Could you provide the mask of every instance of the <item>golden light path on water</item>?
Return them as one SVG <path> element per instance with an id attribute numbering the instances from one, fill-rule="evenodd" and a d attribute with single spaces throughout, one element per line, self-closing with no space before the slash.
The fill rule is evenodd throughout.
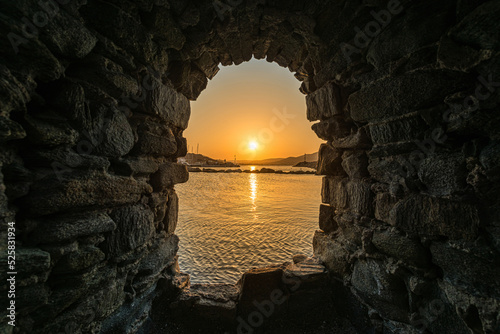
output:
<path id="1" fill-rule="evenodd" d="M 255 204 L 257 197 L 257 189 L 258 185 L 257 180 L 257 174 L 250 174 L 249 177 L 250 188 L 251 194 L 250 192 L 250 197 L 252 201 L 252 210 L 254 211 L 256 210 L 256 206 Z"/>
<path id="2" fill-rule="evenodd" d="M 312 256 L 312 239 L 314 232 L 318 227 L 318 214 L 320 202 L 321 177 L 313 175 L 293 175 L 242 173 L 191 173 L 188 183 L 175 186 L 179 197 L 179 220 L 176 232 L 180 239 L 179 250 L 179 262 L 181 270 L 190 274 L 192 283 L 234 283 L 240 278 L 242 273 L 252 268 L 290 261 L 293 255 L 300 253 Z"/>

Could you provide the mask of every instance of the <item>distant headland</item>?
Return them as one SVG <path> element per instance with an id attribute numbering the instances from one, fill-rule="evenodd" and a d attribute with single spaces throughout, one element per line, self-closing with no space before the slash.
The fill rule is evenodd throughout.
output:
<path id="1" fill-rule="evenodd" d="M 193 167 L 238 167 L 242 165 L 269 166 L 283 166 L 306 167 L 315 169 L 318 158 L 318 152 L 315 153 L 302 155 L 300 156 L 284 158 L 274 158 L 259 160 L 234 160 L 230 161 L 225 159 L 216 159 L 205 156 L 201 154 L 189 153 L 184 157 L 178 159 L 178 162 Z"/>

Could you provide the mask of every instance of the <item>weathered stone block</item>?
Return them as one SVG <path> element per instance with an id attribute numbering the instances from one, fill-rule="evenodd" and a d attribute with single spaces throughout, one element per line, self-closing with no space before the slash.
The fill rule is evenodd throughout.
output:
<path id="1" fill-rule="evenodd" d="M 78 249 L 78 251 L 69 253 L 65 255 L 58 261 L 53 269 L 53 273 L 61 274 L 76 273 L 98 264 L 105 259 L 105 254 L 98 248 L 94 246 L 87 246 L 82 248 Z"/>
<path id="2" fill-rule="evenodd" d="M 82 114 L 75 115 L 76 121 L 81 128 L 81 136 L 76 147 L 76 151 L 80 154 L 91 154 L 117 158 L 126 155 L 132 148 L 134 144 L 134 134 L 126 116 L 111 103 L 101 103 L 92 101 L 88 104 L 88 108 L 85 108 Z"/>
<path id="3" fill-rule="evenodd" d="M 396 182 L 398 182 L 403 179 L 413 178 L 417 178 L 417 172 L 416 167 L 406 156 L 400 155 L 401 156 L 378 157 L 370 157 L 369 161 L 368 170 L 372 178 L 383 183 L 390 184 Z"/>
<path id="4" fill-rule="evenodd" d="M 316 231 L 314 235 L 313 242 L 314 253 L 326 267 L 330 273 L 339 278 L 342 278 L 350 273 L 349 258 L 349 252 L 344 248 L 340 242 L 332 238 L 328 235 L 321 231 Z"/>
<path id="5" fill-rule="evenodd" d="M 21 306 L 16 310 L 32 310 L 48 303 L 50 295 L 50 290 L 47 285 L 41 284 L 31 285 L 33 286 L 22 287 L 16 290 L 16 306 Z"/>
<path id="6" fill-rule="evenodd" d="M 202 56 L 195 61 L 196 66 L 203 72 L 208 79 L 212 80 L 219 71 L 218 61 L 213 58 L 217 56 L 216 55 L 208 52 L 204 52 Z"/>
<path id="7" fill-rule="evenodd" d="M 336 115 L 340 115 L 342 112 L 342 103 L 340 94 L 339 89 L 334 83 L 329 83 L 324 86 L 313 93 L 309 94 L 306 98 L 307 110 L 307 119 L 310 121 L 322 120 L 327 119 Z"/>
<path id="8" fill-rule="evenodd" d="M 328 202 L 324 201 L 324 202 L 329 204 L 337 210 L 341 210 L 347 208 L 348 204 L 348 200 L 347 185 L 348 180 L 344 178 L 338 177 L 325 177 L 322 190 L 324 195 L 324 199 L 328 199 Z"/>
<path id="9" fill-rule="evenodd" d="M 321 205 L 320 207 L 319 220 L 319 225 L 320 229 L 327 233 L 329 233 L 335 231 L 338 227 L 337 223 L 335 219 L 335 208 L 328 205 Z"/>
<path id="10" fill-rule="evenodd" d="M 187 139 L 183 137 L 176 137 L 177 145 L 177 151 L 175 155 L 175 157 L 184 157 L 187 155 L 188 151 L 187 143 Z"/>
<path id="11" fill-rule="evenodd" d="M 123 100 L 124 97 L 130 98 L 139 95 L 140 91 L 139 84 L 136 79 L 125 73 L 122 67 L 111 60 L 96 54 L 92 54 L 87 57 L 85 62 L 76 64 L 68 70 L 68 76 L 79 80 L 86 81 L 92 85 L 100 89 L 110 96 L 111 96 L 118 100 L 119 99 Z"/>
<path id="12" fill-rule="evenodd" d="M 343 168 L 349 176 L 350 179 L 361 179 L 369 176 L 368 169 L 367 170 L 368 164 L 368 159 L 364 151 L 358 151 L 352 152 L 346 151 L 342 157 L 342 164 L 341 164 Z"/>
<path id="13" fill-rule="evenodd" d="M 117 275 L 116 267 L 102 266 L 98 266 L 89 271 L 71 275 L 57 275 L 54 284 L 60 288 L 51 291 L 50 303 L 39 309 L 34 318 L 38 320 L 43 319 L 46 321 L 50 319 L 42 331 L 49 332 L 61 332 L 68 328 L 74 329 L 85 325 L 90 325 L 88 319 L 92 317 L 108 317 L 125 300 L 123 291 L 126 275 Z M 61 280 L 57 278 L 65 277 Z M 71 305 L 75 306 L 70 308 Z"/>
<path id="14" fill-rule="evenodd" d="M 305 313 L 314 312 L 318 312 L 330 303 L 331 296 L 324 291 L 327 286 L 328 278 L 326 267 L 320 264 L 318 258 L 309 258 L 297 264 L 290 264 L 285 268 L 283 278 L 291 292 L 290 296 L 287 302 L 287 316 L 293 318 L 298 318 L 303 317 Z"/>
<path id="15" fill-rule="evenodd" d="M 12 140 L 21 139 L 26 137 L 26 132 L 24 128 L 18 123 L 7 118 L 3 116 L 0 116 L 0 142 L 6 142 Z"/>
<path id="16" fill-rule="evenodd" d="M 26 129 L 31 142 L 35 145 L 43 145 L 52 146 L 65 145 L 73 146 L 77 142 L 78 136 L 77 131 L 72 128 L 66 122 L 62 121 L 52 120 L 49 122 L 34 118 L 28 115 L 24 117 L 27 122 Z"/>
<path id="17" fill-rule="evenodd" d="M 321 191 L 322 203 L 330 203 L 330 182 L 329 177 L 325 176 L 322 179 L 322 186 Z"/>
<path id="18" fill-rule="evenodd" d="M 197 322 L 201 322 L 204 328 L 210 328 L 214 325 L 218 325 L 227 326 L 235 321 L 237 313 L 237 306 L 238 290 L 236 286 L 231 284 L 192 284 L 190 288 L 182 291 L 177 301 L 172 305 L 174 312 L 179 313 L 181 317 L 186 317 L 186 311 L 191 315 L 189 321 L 190 323 Z"/>
<path id="19" fill-rule="evenodd" d="M 47 21 L 40 30 L 39 39 L 44 42 L 53 53 L 59 55 L 70 58 L 82 58 L 91 52 L 96 43 L 96 37 L 87 29 L 82 21 L 69 14 L 66 10 L 66 6 L 60 6 L 59 4 L 47 2 L 36 7 L 31 1 L 18 1 L 8 4 L 15 7 L 22 12 L 25 17 L 41 19 L 43 22 L 43 17 L 40 13 L 50 13 Z M 7 13 L 11 10 L 6 9 Z M 40 23 L 39 20 L 34 22 Z"/>
<path id="20" fill-rule="evenodd" d="M 140 176 L 152 174 L 156 172 L 159 168 L 159 164 L 156 160 L 148 158 L 144 158 L 138 157 L 139 158 L 131 157 L 126 158 L 121 158 L 114 162 L 114 171 L 122 175 L 129 176 Z"/>
<path id="21" fill-rule="evenodd" d="M 16 267 L 18 274 L 18 278 L 28 277 L 32 275 L 42 274 L 49 271 L 51 263 L 51 257 L 49 253 L 36 248 L 30 248 L 16 247 Z"/>
<path id="22" fill-rule="evenodd" d="M 341 165 L 342 159 L 342 152 L 338 150 L 327 144 L 321 144 L 318 155 L 318 164 L 317 175 L 322 175 L 341 176 L 345 175 L 345 171 L 343 169 Z"/>
<path id="23" fill-rule="evenodd" d="M 482 150 L 479 156 L 479 161 L 484 169 L 486 175 L 490 180 L 495 181 L 499 179 L 500 165 L 500 141 L 497 140 L 492 142 Z"/>
<path id="24" fill-rule="evenodd" d="M 433 242 L 430 248 L 432 255 L 432 262 L 438 266 L 443 270 L 445 280 L 458 287 L 465 290 L 474 295 L 481 294 L 498 297 L 500 296 L 500 284 L 497 278 L 500 276 L 500 264 L 498 258 L 491 252 L 490 248 L 484 245 L 478 246 L 473 243 L 449 242 L 444 243 L 440 242 Z"/>
<path id="25" fill-rule="evenodd" d="M 377 193 L 375 197 L 375 218 L 382 221 L 389 222 L 390 212 L 394 206 L 399 200 L 386 191 L 381 193 Z"/>
<path id="26" fill-rule="evenodd" d="M 176 235 L 172 235 L 167 238 L 160 238 L 156 240 L 154 245 L 150 248 L 148 254 L 141 261 L 138 268 L 139 275 L 155 275 L 163 271 L 167 267 L 173 264 L 175 258 L 178 250 L 178 245 L 179 239 Z"/>
<path id="27" fill-rule="evenodd" d="M 240 288 L 240 294 L 238 302 L 238 310 L 239 314 L 245 317 L 257 310 L 255 302 L 259 303 L 263 301 L 271 301 L 277 308 L 287 300 L 287 294 L 283 279 L 283 265 L 276 265 L 263 268 L 255 268 L 244 273 L 238 284 Z"/>
<path id="28" fill-rule="evenodd" d="M 468 15 L 456 26 L 451 30 L 451 37 L 455 40 L 463 44 L 469 45 L 477 49 L 483 49 L 500 50 L 500 37 L 494 32 L 498 31 L 499 23 L 497 19 L 500 14 L 500 10 L 496 3 L 492 2 L 486 2 L 474 10 Z"/>
<path id="29" fill-rule="evenodd" d="M 184 62 L 175 62 L 170 65 L 169 69 L 170 73 L 170 78 L 176 89 L 181 93 L 188 99 L 193 101 L 197 99 L 199 95 L 206 87 L 208 82 L 206 77 L 204 73 L 199 70 L 198 67 L 193 64 Z"/>
<path id="30" fill-rule="evenodd" d="M 21 79 L 12 74 L 8 67 L 1 63 L 0 68 L 0 74 L 3 79 L 0 83 L 0 110 L 4 111 L 4 115 L 0 116 L 0 124 L 7 122 L 10 120 L 5 116 L 10 114 L 14 110 L 25 110 L 26 104 L 29 100 L 29 93 L 27 88 L 34 83 L 32 79 L 30 81 Z M 0 125 L 2 133 L 4 125 Z M 0 138 L 2 138 L 1 134 Z"/>
<path id="31" fill-rule="evenodd" d="M 373 194 L 371 190 L 371 184 L 367 182 L 353 181 L 349 181 L 346 188 L 349 200 L 348 205 L 348 209 L 353 212 L 366 216 L 372 216 L 373 212 Z"/>
<path id="32" fill-rule="evenodd" d="M 429 3 L 401 4 L 404 9 L 404 14 L 400 17 L 393 17 L 387 26 L 370 44 L 367 55 L 367 60 L 377 68 L 381 68 L 382 65 L 394 60 L 399 59 L 439 40 L 448 28 L 447 22 L 447 18 L 452 7 L 451 2 L 435 2 Z M 431 30 L 425 28 L 430 26 L 434 28 Z M 433 15 L 426 15 L 432 11 Z"/>
<path id="33" fill-rule="evenodd" d="M 331 143 L 334 148 L 341 149 L 368 149 L 372 147 L 372 143 L 367 132 L 367 126 L 359 128 L 354 134 L 351 134 L 343 138 L 333 138 Z"/>
<path id="34" fill-rule="evenodd" d="M 74 171 L 63 175 L 60 180 L 54 176 L 49 176 L 33 184 L 30 189 L 30 193 L 25 197 L 22 200 L 29 214 L 34 215 L 45 215 L 57 212 L 62 212 L 79 208 L 101 208 L 138 202 L 142 195 L 152 192 L 152 188 L 147 183 L 124 177 L 112 176 L 104 172 L 93 171 L 87 172 Z"/>
<path id="35" fill-rule="evenodd" d="M 186 166 L 181 164 L 173 163 L 168 162 L 160 166 L 157 172 L 151 176 L 151 183 L 156 191 L 161 191 L 171 187 L 176 184 L 181 183 L 187 182 L 189 178 L 189 174 Z"/>
<path id="36" fill-rule="evenodd" d="M 177 150 L 177 141 L 172 131 L 168 126 L 150 121 L 146 121 L 140 125 L 137 131 L 139 139 L 134 148 L 134 152 L 140 155 L 144 155 L 166 157 L 174 155 Z"/>
<path id="37" fill-rule="evenodd" d="M 340 117 L 335 117 L 324 120 L 319 122 L 312 125 L 312 129 L 316 134 L 320 138 L 325 140 L 330 141 L 336 138 L 341 138 L 345 137 L 349 135 L 351 131 L 352 124 L 347 123 L 343 118 L 339 116 Z"/>
<path id="38" fill-rule="evenodd" d="M 108 158 L 99 156 L 83 154 L 79 154 L 73 150 L 66 147 L 57 147 L 59 148 L 47 149 L 38 149 L 31 152 L 30 156 L 25 159 L 30 163 L 42 167 L 46 167 L 50 168 L 55 172 L 58 179 L 63 180 L 66 174 L 73 172 L 73 170 L 87 171 L 92 170 L 100 171 L 102 172 L 107 171 L 110 165 Z"/>
<path id="39" fill-rule="evenodd" d="M 35 233 L 34 239 L 43 244 L 73 241 L 78 238 L 105 233 L 114 230 L 116 226 L 113 220 L 105 212 L 87 212 L 85 213 L 80 213 L 54 216 L 49 219 L 42 219 Z"/>
<path id="40" fill-rule="evenodd" d="M 383 79 L 350 95 L 349 102 L 351 109 L 351 117 L 356 121 L 363 122 L 380 120 L 388 117 L 402 115 L 442 101 L 445 96 L 458 90 L 466 86 L 460 75 L 453 72 L 438 70 L 417 70 L 400 76 Z"/>
<path id="41" fill-rule="evenodd" d="M 395 258 L 400 259 L 409 264 L 423 267 L 428 265 L 430 256 L 424 247 L 418 242 L 410 239 L 402 235 L 394 228 L 390 228 L 386 230 L 376 230 L 373 234 L 372 241 L 373 245 L 383 252 Z"/>
<path id="42" fill-rule="evenodd" d="M 156 6 L 153 11 L 149 11 L 145 16 L 147 18 L 144 23 L 153 31 L 156 38 L 162 42 L 161 45 L 165 46 L 165 48 L 171 48 L 177 50 L 181 50 L 186 40 L 185 36 L 172 15 L 172 11 L 166 6 Z"/>
<path id="43" fill-rule="evenodd" d="M 163 222 L 167 210 L 168 194 L 160 193 L 152 193 L 151 196 L 149 203 L 150 208 L 153 210 L 155 218 L 155 222 L 157 223 L 159 222 Z"/>
<path id="44" fill-rule="evenodd" d="M 148 91 L 145 101 L 142 105 L 141 110 L 145 113 L 158 116 L 167 123 L 179 128 L 183 129 L 187 128 L 191 110 L 190 109 L 190 103 L 188 99 L 169 85 L 164 84 L 156 78 L 151 77 L 153 89 Z"/>
<path id="45" fill-rule="evenodd" d="M 363 240 L 363 236 L 367 230 L 367 229 L 360 225 L 358 220 L 354 214 L 350 213 L 344 213 L 336 218 L 341 232 L 342 237 L 347 241 L 360 247 L 362 246 Z"/>
<path id="46" fill-rule="evenodd" d="M 392 143 L 382 145 L 378 145 L 373 147 L 368 153 L 369 158 L 374 159 L 384 157 L 388 157 L 408 154 L 409 153 L 419 149 L 414 140 L 409 141 Z"/>
<path id="47" fill-rule="evenodd" d="M 466 184 L 467 173 L 464 154 L 461 153 L 432 155 L 423 160 L 418 167 L 418 176 L 421 182 L 427 186 L 427 193 L 434 196 L 446 196 L 460 192 L 465 190 Z"/>
<path id="48" fill-rule="evenodd" d="M 148 253 L 141 261 L 138 268 L 138 272 L 132 283 L 132 289 L 138 293 L 141 293 L 153 287 L 160 278 L 162 273 L 166 272 L 166 268 L 168 268 L 175 264 L 177 260 L 176 255 L 178 247 L 179 238 L 174 235 L 167 238 L 160 238 L 155 240 L 155 244 L 150 248 Z"/>
<path id="49" fill-rule="evenodd" d="M 404 281 L 398 277 L 387 273 L 384 264 L 378 261 L 368 259 L 357 261 L 354 267 L 351 281 L 354 287 L 358 292 L 359 296 L 368 304 L 377 309 L 377 311 L 382 317 L 393 319 L 399 321 L 407 322 L 409 315 L 409 308 L 408 293 Z"/>
<path id="50" fill-rule="evenodd" d="M 112 40 L 139 60 L 145 63 L 153 62 L 155 53 L 153 52 L 154 46 L 150 33 L 146 29 L 137 19 L 114 4 L 103 2 L 94 2 L 83 7 L 80 12 L 86 21 L 102 34 Z M 142 41 L 138 44 L 136 41 Z"/>
<path id="51" fill-rule="evenodd" d="M 154 232 L 154 217 L 153 213 L 148 207 L 138 204 L 140 205 L 129 206 L 113 210 L 110 215 L 117 227 L 106 240 L 106 246 L 105 247 L 106 253 L 113 257 L 134 249 L 143 245 L 151 238 Z"/>
<path id="52" fill-rule="evenodd" d="M 461 239 L 472 240 L 476 238 L 480 222 L 477 208 L 472 204 L 418 195 L 412 195 L 396 204 L 390 213 L 389 223 L 401 230 L 414 235 L 443 236 L 453 239 Z"/>
<path id="53" fill-rule="evenodd" d="M 31 183 L 33 179 L 33 174 L 19 162 L 15 162 L 11 164 L 7 164 L 2 167 L 4 175 L 5 188 L 6 194 L 10 201 L 14 200 L 20 197 L 24 196 L 29 192 L 29 188 Z"/>
<path id="54" fill-rule="evenodd" d="M 167 209 L 165 217 L 164 222 L 163 221 L 165 231 L 169 234 L 173 234 L 176 228 L 178 219 L 178 212 L 179 208 L 178 197 L 174 189 L 169 193 L 167 205 Z"/>
<path id="55" fill-rule="evenodd" d="M 288 263 L 284 269 L 283 277 L 286 284 L 289 288 L 292 294 L 299 290 L 323 288 L 327 280 L 327 272 L 325 266 L 323 266 L 318 258 L 305 256 L 302 260 L 298 262 Z"/>
<path id="56" fill-rule="evenodd" d="M 457 70 L 467 72 L 477 65 L 491 56 L 491 51 L 487 50 L 477 50 L 472 47 L 466 45 L 462 45 L 456 42 L 448 36 L 444 36 L 439 43 L 438 56 L 438 62 L 444 67 L 451 70 Z"/>
<path id="57" fill-rule="evenodd" d="M 64 66 L 40 39 L 28 32 L 30 36 L 35 37 L 28 39 L 29 43 L 19 43 L 19 38 L 13 37 L 17 43 L 12 44 L 7 36 L 10 32 L 24 39 L 25 23 L 21 19 L 24 15 L 23 11 L 15 13 L 13 18 L 3 14 L 0 24 L 0 30 L 5 32 L 6 38 L 0 40 L 0 48 L 6 51 L 2 54 L 4 59 L 3 63 L 8 63 L 11 69 L 16 68 L 16 71 L 22 70 L 23 73 L 29 73 L 31 84 L 33 84 L 35 79 L 47 82 L 55 81 L 61 77 L 65 70 Z M 4 3 L 2 14 L 9 10 L 8 6 L 18 4 L 18 2 L 12 2 L 10 3 Z M 23 3 L 27 8 L 36 7 L 31 4 Z M 34 89 L 33 85 L 29 90 Z M 17 44 L 17 47 L 12 46 Z"/>
<path id="58" fill-rule="evenodd" d="M 70 120 L 77 120 L 80 115 L 84 115 L 86 106 L 85 103 L 85 91 L 83 86 L 71 80 L 61 80 L 59 84 L 55 87 L 57 88 L 52 97 L 47 103 L 61 114 L 65 115 Z"/>
<path id="59" fill-rule="evenodd" d="M 105 119 L 102 129 L 95 129 L 100 133 L 96 136 L 103 136 L 98 138 L 102 138 L 102 141 L 97 142 L 96 152 L 99 154 L 110 157 L 117 157 L 126 155 L 132 148 L 134 144 L 134 136 L 130 125 L 125 115 L 121 112 L 114 109 L 109 118 Z"/>
<path id="60" fill-rule="evenodd" d="M 426 130 L 428 130 L 428 126 L 420 116 L 412 116 L 386 122 L 373 124 L 370 124 L 369 129 L 372 142 L 376 145 L 380 145 L 395 142 L 407 141 L 421 138 Z"/>

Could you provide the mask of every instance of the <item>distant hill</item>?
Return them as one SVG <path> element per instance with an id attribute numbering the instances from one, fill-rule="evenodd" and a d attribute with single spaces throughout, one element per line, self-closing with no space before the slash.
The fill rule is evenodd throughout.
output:
<path id="1" fill-rule="evenodd" d="M 250 165 L 263 165 L 286 166 L 293 166 L 299 163 L 304 161 L 304 155 L 300 155 L 302 156 L 283 158 L 276 158 L 260 160 L 240 160 L 236 161 L 240 164 Z M 318 152 L 306 155 L 306 159 L 308 162 L 317 161 L 318 159 Z"/>
<path id="2" fill-rule="evenodd" d="M 259 160 L 237 160 L 237 164 L 248 165 L 261 165 L 284 166 L 294 166 L 304 161 L 304 155 L 300 155 L 302 156 L 283 158 L 274 158 Z M 200 154 L 188 153 L 185 157 L 181 158 L 181 159 L 190 163 L 191 164 L 203 162 L 208 161 L 217 161 L 218 159 L 211 158 Z M 318 160 L 318 152 L 306 155 L 307 162 L 313 162 Z"/>
<path id="3" fill-rule="evenodd" d="M 194 162 L 200 162 L 209 160 L 211 161 L 216 160 L 218 159 L 213 159 L 209 157 L 205 156 L 201 154 L 187 153 L 187 155 L 183 158 L 187 161 Z"/>
<path id="4" fill-rule="evenodd" d="M 317 168 L 317 161 L 306 162 L 302 161 L 292 167 L 305 167 L 315 169 Z"/>

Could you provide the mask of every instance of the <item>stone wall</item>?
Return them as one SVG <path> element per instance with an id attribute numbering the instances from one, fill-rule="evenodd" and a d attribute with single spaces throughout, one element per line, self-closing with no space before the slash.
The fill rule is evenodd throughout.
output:
<path id="1" fill-rule="evenodd" d="M 177 157 L 186 155 L 186 141 L 182 136 L 190 115 L 189 99 L 194 101 L 222 65 L 239 64 L 256 56 L 290 69 L 302 83 L 301 90 L 307 97 L 307 116 L 318 136 L 328 142 L 321 146 L 318 173 L 324 176 L 318 231 L 314 238 L 314 252 L 329 269 L 334 300 L 361 332 L 412 333 L 424 330 L 434 333 L 499 333 L 499 279 L 500 223 L 498 219 L 499 118 L 498 113 L 499 1 L 485 1 L 323 1 L 287 0 L 207 1 L 23 0 L 2 2 L 0 53 L 0 208 L 2 241 L 7 239 L 7 221 L 17 222 L 17 333 L 135 332 L 146 319 L 154 299 L 188 285 L 188 279 L 179 273 L 176 257 L 178 239 L 175 235 L 178 199 L 173 186 L 189 179 L 186 168 L 175 163 Z M 3 315 L 0 329 L 11 330 Z"/>

